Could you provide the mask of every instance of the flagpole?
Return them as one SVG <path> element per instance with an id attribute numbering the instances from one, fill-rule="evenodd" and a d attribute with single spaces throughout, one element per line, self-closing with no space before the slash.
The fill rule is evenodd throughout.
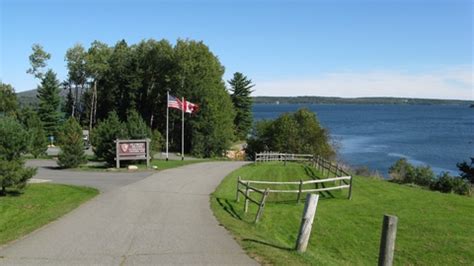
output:
<path id="1" fill-rule="evenodd" d="M 184 98 L 183 96 L 182 98 L 182 151 L 181 156 L 182 154 L 182 160 L 184 160 L 184 116 L 186 105 Z"/>
<path id="2" fill-rule="evenodd" d="M 169 158 L 168 155 L 168 144 L 169 132 L 168 134 L 169 128 L 169 88 L 167 91 L 167 98 L 166 115 L 166 160 L 167 162 Z"/>

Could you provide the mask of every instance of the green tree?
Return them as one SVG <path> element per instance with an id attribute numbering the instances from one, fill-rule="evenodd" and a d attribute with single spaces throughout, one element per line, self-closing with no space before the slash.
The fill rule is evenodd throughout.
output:
<path id="1" fill-rule="evenodd" d="M 81 164 L 86 162 L 84 151 L 84 146 L 82 130 L 79 124 L 74 117 L 71 116 L 65 123 L 62 128 L 61 132 L 59 136 L 59 141 L 61 149 L 58 158 L 58 165 L 63 168 L 73 168 L 77 167 Z"/>
<path id="2" fill-rule="evenodd" d="M 44 75 L 43 70 L 47 65 L 46 61 L 50 59 L 51 55 L 45 51 L 44 51 L 43 47 L 39 44 L 33 44 L 32 49 L 32 53 L 29 57 L 30 65 L 31 66 L 27 71 L 28 74 L 32 74 L 35 78 L 42 80 Z"/>
<path id="3" fill-rule="evenodd" d="M 68 49 L 66 53 L 65 60 L 67 61 L 68 75 L 68 80 L 71 86 L 74 90 L 73 99 L 72 116 L 79 118 L 82 114 L 82 109 L 80 105 L 81 102 L 80 99 L 82 97 L 85 85 L 87 81 L 87 71 L 86 64 L 87 54 L 85 48 L 80 44 L 75 44 L 72 48 Z"/>
<path id="4" fill-rule="evenodd" d="M 14 115 L 17 113 L 18 109 L 18 103 L 14 88 L 11 85 L 3 83 L 0 80 L 0 116 L 9 115 Z"/>
<path id="5" fill-rule="evenodd" d="M 236 132 L 236 136 L 240 139 L 245 139 L 247 136 L 252 126 L 252 100 L 251 96 L 252 91 L 251 89 L 255 86 L 252 81 L 240 72 L 236 72 L 231 80 L 228 81 L 231 87 L 230 89 L 232 93 L 231 97 L 236 114 L 234 119 L 234 123 Z"/>
<path id="6" fill-rule="evenodd" d="M 471 183 L 471 185 L 474 185 L 474 157 L 472 158 L 471 159 L 471 164 L 469 164 L 465 161 L 462 162 L 457 164 L 457 166 L 460 172 L 460 176 Z"/>
<path id="7" fill-rule="evenodd" d="M 157 130 L 153 130 L 151 138 L 150 149 L 152 152 L 152 156 L 157 152 L 161 152 L 163 145 L 164 140 L 161 133 Z"/>
<path id="8" fill-rule="evenodd" d="M 47 137 L 43 128 L 43 126 L 36 112 L 31 111 L 25 121 L 25 125 L 28 131 L 29 141 L 30 139 L 29 146 L 29 151 L 36 159 L 40 155 L 46 154 L 48 143 Z"/>
<path id="9" fill-rule="evenodd" d="M 59 108 L 60 104 L 59 87 L 59 82 L 56 77 L 56 74 L 52 70 L 48 70 L 45 75 L 38 90 L 39 107 L 38 112 L 40 118 L 43 124 L 46 133 L 50 136 L 55 136 L 57 132 L 57 128 L 59 124 L 60 118 Z"/>
<path id="10" fill-rule="evenodd" d="M 129 112 L 127 119 L 126 125 L 125 125 L 127 130 L 128 136 L 131 139 L 143 139 L 151 137 L 151 131 L 147 126 L 141 115 L 137 112 L 133 110 L 133 111 Z"/>
<path id="11" fill-rule="evenodd" d="M 0 193 L 5 196 L 7 187 L 10 187 L 20 189 L 26 185 L 27 180 L 35 174 L 36 170 L 33 168 L 25 168 L 24 163 L 20 155 L 28 150 L 28 134 L 23 128 L 21 124 L 11 117 L 0 117 L 0 185 L 1 189 Z"/>
<path id="12" fill-rule="evenodd" d="M 115 162 L 116 148 L 115 140 L 125 138 L 127 137 L 126 129 L 119 119 L 117 114 L 115 112 L 111 112 L 108 117 L 104 120 L 99 122 L 95 128 L 93 129 L 91 139 L 93 147 L 93 150 L 97 158 L 104 160 L 110 165 L 113 165 Z"/>
<path id="13" fill-rule="evenodd" d="M 273 121 L 258 122 L 255 127 L 251 136 L 247 141 L 248 145 L 246 149 L 248 155 L 253 159 L 254 153 L 265 151 L 275 151 L 287 153 L 298 153 L 320 155 L 327 158 L 331 158 L 336 154 L 331 144 L 329 134 L 320 124 L 315 114 L 306 108 L 303 108 L 294 113 L 287 113 L 282 115 Z"/>

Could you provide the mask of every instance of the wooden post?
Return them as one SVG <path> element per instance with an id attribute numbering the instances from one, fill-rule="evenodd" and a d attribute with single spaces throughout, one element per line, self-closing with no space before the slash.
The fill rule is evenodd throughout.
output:
<path id="1" fill-rule="evenodd" d="M 319 195 L 315 194 L 307 194 L 306 201 L 303 214 L 300 228 L 296 244 L 296 250 L 301 253 L 305 252 L 307 247 L 311 232 L 313 222 L 315 215 L 319 197 Z"/>
<path id="2" fill-rule="evenodd" d="M 238 176 L 237 183 L 236 198 L 236 202 L 239 202 L 240 197 L 239 192 L 240 194 L 239 190 L 241 178 L 242 177 Z"/>
<path id="3" fill-rule="evenodd" d="M 303 181 L 304 180 L 300 179 L 299 188 L 299 190 L 297 198 L 297 203 L 300 203 L 301 194 L 302 192 Z"/>
<path id="4" fill-rule="evenodd" d="M 258 222 L 261 217 L 262 216 L 265 205 L 265 202 L 267 197 L 269 193 L 269 188 L 267 188 L 264 192 L 262 199 L 260 203 L 258 211 L 255 219 L 255 223 L 259 223 Z"/>
<path id="5" fill-rule="evenodd" d="M 350 201 L 352 198 L 352 190 L 353 180 L 353 176 L 351 176 L 350 179 L 349 187 L 348 198 Z"/>
<path id="6" fill-rule="evenodd" d="M 397 228 L 398 217 L 390 215 L 384 215 L 383 223 L 381 240 L 380 245 L 380 250 L 378 264 L 380 266 L 392 266 L 394 253 Z"/>
<path id="7" fill-rule="evenodd" d="M 248 208 L 249 198 L 248 200 L 249 194 L 249 182 L 246 182 L 245 198 L 244 210 L 245 214 L 248 210 Z"/>

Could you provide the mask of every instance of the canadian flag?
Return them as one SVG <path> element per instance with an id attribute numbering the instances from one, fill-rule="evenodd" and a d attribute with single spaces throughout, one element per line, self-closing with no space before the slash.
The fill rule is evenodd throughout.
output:
<path id="1" fill-rule="evenodd" d="M 199 110 L 199 106 L 197 104 L 189 102 L 184 99 L 183 100 L 184 112 L 187 113 L 194 113 L 198 111 Z"/>

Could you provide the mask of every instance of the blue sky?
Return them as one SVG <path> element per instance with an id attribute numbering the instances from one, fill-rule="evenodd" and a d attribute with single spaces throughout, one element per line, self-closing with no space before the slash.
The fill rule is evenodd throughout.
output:
<path id="1" fill-rule="evenodd" d="M 52 56 L 49 65 L 63 80 L 66 76 L 64 56 L 67 49 L 78 43 L 88 46 L 93 40 L 101 40 L 111 45 L 123 38 L 130 44 L 147 38 L 175 40 L 181 38 L 203 40 L 219 58 L 226 68 L 225 79 L 229 79 L 233 72 L 241 71 L 256 83 L 254 95 L 313 95 L 353 97 L 362 96 L 384 96 L 473 99 L 473 2 L 469 0 L 399 0 L 271 1 L 57 1 L 0 0 L 1 18 L 0 77 L 3 82 L 12 84 L 18 91 L 33 89 L 37 83 L 26 71 L 32 43 L 40 43 Z"/>

